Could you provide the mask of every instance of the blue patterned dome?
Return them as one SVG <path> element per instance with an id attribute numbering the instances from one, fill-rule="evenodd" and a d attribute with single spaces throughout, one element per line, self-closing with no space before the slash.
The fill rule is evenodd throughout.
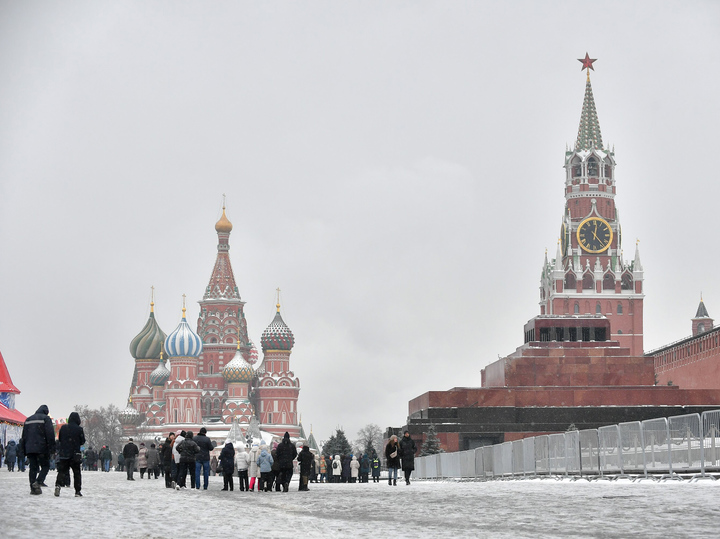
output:
<path id="1" fill-rule="evenodd" d="M 181 321 L 177 328 L 165 339 L 165 351 L 169 357 L 195 357 L 199 356 L 203 348 L 201 339 L 191 328 L 186 320 L 185 313 L 185 308 L 183 308 L 183 316 Z"/>
<path id="2" fill-rule="evenodd" d="M 234 383 L 243 382 L 247 383 L 251 382 L 255 374 L 253 367 L 245 360 L 240 350 L 238 349 L 234 357 L 230 362 L 226 364 L 222 372 L 223 378 L 229 383 Z"/>
<path id="3" fill-rule="evenodd" d="M 164 386 L 171 374 L 167 368 L 164 359 L 161 359 L 158 365 L 152 372 L 150 375 L 150 381 L 151 385 L 156 386 Z"/>
<path id="4" fill-rule="evenodd" d="M 294 344 L 294 337 L 291 331 L 284 322 L 279 311 L 281 305 L 277 304 L 277 312 L 273 320 L 263 333 L 261 339 L 261 344 L 263 351 L 272 350 L 277 350 L 290 351 Z"/>

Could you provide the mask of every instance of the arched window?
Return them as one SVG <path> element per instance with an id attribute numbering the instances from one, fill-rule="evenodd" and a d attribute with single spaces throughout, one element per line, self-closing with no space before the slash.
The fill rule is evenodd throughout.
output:
<path id="1" fill-rule="evenodd" d="M 622 315 L 623 313 L 622 303 L 618 303 L 617 308 L 617 313 L 618 315 Z"/>
<path id="2" fill-rule="evenodd" d="M 596 158 L 592 157 L 588 159 L 588 176 L 593 176 L 597 177 L 598 175 L 598 163 Z"/>
<path id="3" fill-rule="evenodd" d="M 622 275 L 621 285 L 621 289 L 624 290 L 632 290 L 633 288 L 633 281 L 632 276 L 630 273 L 626 273 Z"/>
<path id="4" fill-rule="evenodd" d="M 582 288 L 586 290 L 590 290 L 594 289 L 594 280 L 593 275 L 591 272 L 587 272 L 583 277 L 583 283 Z"/>
<path id="5" fill-rule="evenodd" d="M 705 332 L 705 326 L 703 323 L 699 323 L 697 327 L 697 331 L 698 333 L 702 333 Z"/>
<path id="6" fill-rule="evenodd" d="M 618 330 L 618 334 L 622 334 L 623 333 L 622 330 Z"/>
<path id="7" fill-rule="evenodd" d="M 211 374 L 211 376 L 214 372 L 214 366 L 212 362 L 209 365 L 209 374 Z"/>
<path id="8" fill-rule="evenodd" d="M 572 166 L 572 178 L 580 177 L 581 175 L 581 164 L 580 160 L 576 157 L 577 158 L 573 159 Z"/>
<path id="9" fill-rule="evenodd" d="M 608 271 L 605 275 L 603 279 L 603 290 L 614 290 L 615 286 L 615 280 L 614 275 L 610 272 Z"/>
<path id="10" fill-rule="evenodd" d="M 580 310 L 579 303 L 575 302 L 574 307 L 574 314 L 580 314 Z"/>
<path id="11" fill-rule="evenodd" d="M 569 290 L 575 290 L 577 286 L 576 278 L 573 272 L 568 272 L 565 277 L 564 284 L 564 289 Z"/>
<path id="12" fill-rule="evenodd" d="M 595 313 L 598 314 L 602 314 L 601 311 L 601 306 L 600 302 L 597 302 L 596 304 Z"/>

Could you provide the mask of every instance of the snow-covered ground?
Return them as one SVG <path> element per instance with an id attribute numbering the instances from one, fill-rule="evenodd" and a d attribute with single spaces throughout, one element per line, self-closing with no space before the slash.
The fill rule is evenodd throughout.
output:
<path id="1" fill-rule="evenodd" d="M 387 482 L 362 484 L 310 484 L 310 492 L 298 492 L 296 480 L 288 493 L 221 492 L 222 478 L 211 477 L 209 491 L 177 491 L 164 488 L 164 479 L 127 481 L 124 473 L 83 472 L 83 498 L 74 498 L 72 488 L 65 488 L 58 499 L 53 494 L 55 472 L 51 472 L 41 496 L 30 496 L 26 473 L 11 472 L 0 470 L 0 517 L 2 521 L 1 537 L 129 537 L 133 538 L 216 537 L 401 537 L 718 537 L 720 533 L 720 481 L 695 483 L 683 482 L 600 482 L 540 480 L 482 482 L 450 482 L 416 481 L 409 486 L 388 487 Z"/>

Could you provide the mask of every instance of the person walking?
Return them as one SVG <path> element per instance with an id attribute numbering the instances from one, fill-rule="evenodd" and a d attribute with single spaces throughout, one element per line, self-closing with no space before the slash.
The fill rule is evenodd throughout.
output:
<path id="1" fill-rule="evenodd" d="M 191 489 L 195 489 L 196 479 L 195 475 L 196 469 L 196 456 L 201 451 L 193 439 L 193 433 L 188 431 L 183 441 L 179 445 L 175 444 L 180 455 L 180 462 L 178 470 L 177 489 L 186 489 L 186 479 L 189 471 L 190 477 Z"/>
<path id="2" fill-rule="evenodd" d="M 327 463 L 323 454 L 320 459 L 319 467 L 320 473 L 320 483 L 322 483 L 326 482 L 327 478 Z"/>
<path id="3" fill-rule="evenodd" d="M 234 491 L 234 483 L 233 479 L 235 455 L 235 450 L 232 443 L 228 442 L 221 451 L 220 456 L 220 465 L 223 477 L 223 491 Z"/>
<path id="4" fill-rule="evenodd" d="M 69 417 L 67 423 L 60 428 L 58 439 L 59 450 L 58 455 L 57 473 L 54 494 L 56 497 L 60 496 L 61 488 L 63 486 L 69 485 L 70 481 L 69 474 L 71 468 L 73 472 L 73 484 L 75 492 L 75 497 L 82 497 L 81 490 L 82 486 L 81 471 L 82 456 L 81 451 L 81 447 L 85 442 L 84 429 L 80 426 L 81 422 L 78 412 L 72 412 Z"/>
<path id="5" fill-rule="evenodd" d="M 398 441 L 396 435 L 392 435 L 385 448 L 385 454 L 388 471 L 388 484 L 396 486 L 397 484 L 397 477 L 398 469 L 400 466 L 400 461 Z"/>
<path id="6" fill-rule="evenodd" d="M 173 458 L 173 488 L 177 487 L 180 459 L 180 455 L 177 446 L 184 441 L 186 433 L 183 429 L 175 432 L 175 438 L 173 442 L 172 450 Z"/>
<path id="7" fill-rule="evenodd" d="M 277 457 L 277 442 L 271 451 L 271 455 L 274 461 L 272 467 L 272 480 L 274 484 L 274 490 L 279 493 L 282 490 L 281 485 L 281 477 L 279 461 Z M 273 490 L 272 486 L 270 490 Z"/>
<path id="8" fill-rule="evenodd" d="M 342 466 L 341 459 L 340 455 L 335 455 L 335 456 L 332 462 L 332 478 L 333 482 L 337 483 L 341 483 Z"/>
<path id="9" fill-rule="evenodd" d="M 23 456 L 27 456 L 29 463 L 29 478 L 31 494 L 36 495 L 42 494 L 42 487 L 47 487 L 44 481 L 49 471 L 49 455 L 55 451 L 55 437 L 53 423 L 49 416 L 49 408 L 45 405 L 41 405 L 35 413 L 26 419 L 23 428 L 20 442 L 20 446 Z"/>
<path id="10" fill-rule="evenodd" d="M 257 460 L 257 465 L 261 474 L 258 485 L 258 492 L 269 492 L 270 490 L 272 471 L 273 458 L 267 450 L 267 445 L 263 444 L 260 450 L 260 454 Z"/>
<path id="11" fill-rule="evenodd" d="M 121 472 L 125 471 L 124 462 L 125 461 L 124 456 L 121 451 L 120 451 L 117 456 L 118 466 L 116 471 L 120 471 Z"/>
<path id="12" fill-rule="evenodd" d="M 356 456 L 352 455 L 350 463 L 350 482 L 355 483 L 358 481 L 360 464 Z"/>
<path id="13" fill-rule="evenodd" d="M 250 459 L 249 448 L 247 445 L 235 453 L 235 463 L 238 471 L 239 483 L 239 487 L 240 491 L 249 491 L 248 469 L 250 466 Z"/>
<path id="14" fill-rule="evenodd" d="M 149 480 L 153 475 L 156 480 L 160 474 L 159 470 L 160 460 L 160 456 L 155 444 L 151 444 L 149 449 L 147 451 L 147 467 L 148 478 Z"/>
<path id="15" fill-rule="evenodd" d="M 147 461 L 147 454 L 148 450 L 146 447 L 144 442 L 141 441 L 137 458 L 137 467 L 140 473 L 141 479 L 143 479 L 148 466 Z"/>
<path id="16" fill-rule="evenodd" d="M 17 445 L 14 440 L 10 440 L 7 445 L 5 452 L 6 464 L 9 472 L 14 472 L 17 458 Z"/>
<path id="17" fill-rule="evenodd" d="M 249 477 L 249 491 L 254 491 L 257 477 L 259 477 L 259 469 L 257 465 L 257 459 L 260 454 L 259 444 L 253 443 L 249 454 L 250 462 L 248 471 Z"/>
<path id="18" fill-rule="evenodd" d="M 370 459 L 366 453 L 361 456 L 360 462 L 360 466 L 359 470 L 360 476 L 360 483 L 368 483 L 368 478 L 370 471 Z"/>
<path id="19" fill-rule="evenodd" d="M 124 466 L 126 467 L 127 475 L 127 480 L 134 481 L 133 475 L 135 470 L 136 459 L 139 453 L 139 449 L 133 442 L 133 438 L 129 438 L 127 444 L 123 448 L 122 452 L 124 459 Z"/>
<path id="20" fill-rule="evenodd" d="M 276 449 L 277 456 L 279 461 L 281 480 L 281 484 L 284 492 L 288 492 L 290 483 L 293 473 L 293 462 L 297 455 L 297 450 L 290 440 L 289 432 L 285 432 L 283 439 Z"/>
<path id="21" fill-rule="evenodd" d="M 400 448 L 400 454 L 402 462 L 402 467 L 405 477 L 406 485 L 410 485 L 410 477 L 414 468 L 414 460 L 417 449 L 416 443 L 410 436 L 409 431 L 406 430 L 399 444 Z"/>
<path id="22" fill-rule="evenodd" d="M 299 491 L 309 491 L 308 484 L 314 461 L 314 455 L 311 453 L 308 445 L 304 445 L 300 453 L 297 458 L 300 466 L 300 472 Z"/>
<path id="23" fill-rule="evenodd" d="M 175 433 L 171 431 L 162 446 L 161 457 L 164 474 L 166 488 L 173 488 L 172 461 L 173 457 L 172 453 L 173 449 L 172 445 L 175 438 Z"/>
<path id="24" fill-rule="evenodd" d="M 102 472 L 109 472 L 110 466 L 112 459 L 112 453 L 108 446 L 103 446 L 99 454 L 100 459 L 102 464 Z"/>
<path id="25" fill-rule="evenodd" d="M 210 466 L 210 452 L 212 452 L 214 448 L 213 444 L 210 439 L 206 436 L 207 432 L 206 428 L 202 427 L 200 430 L 198 435 L 194 439 L 200 450 L 196 457 L 195 484 L 195 489 L 200 489 L 200 482 L 201 470 L 203 475 L 203 489 L 207 490 L 209 482 Z"/>

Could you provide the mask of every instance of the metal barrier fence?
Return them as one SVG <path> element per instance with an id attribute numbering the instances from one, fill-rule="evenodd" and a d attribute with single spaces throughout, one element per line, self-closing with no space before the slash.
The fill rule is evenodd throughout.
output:
<path id="1" fill-rule="evenodd" d="M 555 475 L 602 476 L 606 474 L 659 475 L 684 473 L 705 476 L 707 472 L 720 472 L 720 409 L 699 414 L 692 414 L 624 423 L 587 430 L 537 436 L 460 452 L 436 454 L 415 458 L 415 477 L 425 479 L 458 478 L 487 480 L 491 479 L 533 477 Z"/>

